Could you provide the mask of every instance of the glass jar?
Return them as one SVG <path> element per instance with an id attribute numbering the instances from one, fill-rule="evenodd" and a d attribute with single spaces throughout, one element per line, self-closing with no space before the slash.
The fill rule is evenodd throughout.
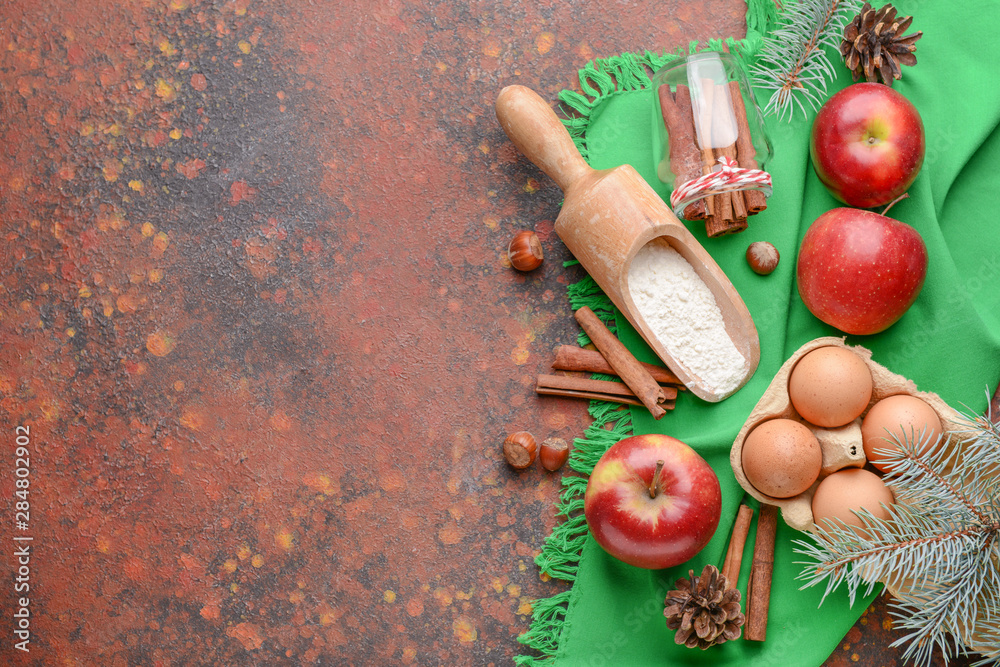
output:
<path id="1" fill-rule="evenodd" d="M 670 205 L 679 219 L 705 219 L 710 237 L 746 228 L 746 217 L 764 210 L 772 189 L 766 166 L 773 153 L 760 110 L 755 101 L 743 68 L 732 55 L 712 51 L 706 51 L 676 59 L 653 75 L 653 149 L 658 178 L 673 188 Z"/>

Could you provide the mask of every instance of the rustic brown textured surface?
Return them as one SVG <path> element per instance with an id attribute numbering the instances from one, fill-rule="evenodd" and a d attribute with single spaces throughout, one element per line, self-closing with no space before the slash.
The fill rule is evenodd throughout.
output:
<path id="1" fill-rule="evenodd" d="M 539 580 L 532 558 L 554 522 L 557 477 L 536 469 L 517 475 L 502 462 L 499 444 L 512 429 L 571 439 L 588 423 L 583 403 L 533 396 L 533 376 L 546 368 L 554 348 L 576 338 L 563 286 L 582 277 L 551 232 L 561 193 L 510 147 L 493 119 L 492 102 L 501 85 L 522 82 L 552 100 L 589 58 L 742 33 L 742 3 L 440 2 L 341 3 L 171 0 L 19 1 L 0 8 L 0 232 L 0 437 L 9 471 L 16 424 L 31 430 L 31 654 L 11 650 L 9 627 L 0 627 L 0 662 L 18 664 L 509 664 L 529 619 L 530 599 L 555 594 L 562 586 Z M 898 664 L 880 604 L 848 636 L 830 664 Z M 527 226 L 541 234 L 548 259 L 536 273 L 518 276 L 504 265 L 504 248 L 515 231 Z M 13 476 L 2 473 L 5 545 L 11 534 Z M 10 624 L 14 593 L 0 589 L 0 624 Z M 15 565 L 4 545 L 3 580 L 10 582 Z"/>

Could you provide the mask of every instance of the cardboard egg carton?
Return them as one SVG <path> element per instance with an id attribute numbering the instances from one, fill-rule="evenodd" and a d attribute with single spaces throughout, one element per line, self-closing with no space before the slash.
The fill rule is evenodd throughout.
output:
<path id="1" fill-rule="evenodd" d="M 872 352 L 863 347 L 845 345 L 844 338 L 824 337 L 809 342 L 798 349 L 781 367 L 740 431 L 731 449 L 731 464 L 737 480 L 750 495 L 762 502 L 779 507 L 786 523 L 797 530 L 812 531 L 814 527 L 811 505 L 813 494 L 820 481 L 833 472 L 848 467 L 863 467 L 866 462 L 860 427 L 862 418 L 875 403 L 889 396 L 907 393 L 923 400 L 939 415 L 945 436 L 962 428 L 960 415 L 935 394 L 919 391 L 913 382 L 888 370 L 871 359 Z M 788 379 L 797 361 L 807 353 L 825 346 L 841 347 L 852 351 L 864 360 L 871 372 L 873 383 L 872 397 L 861 417 L 845 426 L 829 429 L 816 426 L 807 422 L 795 411 L 788 394 Z M 747 435 L 762 422 L 777 418 L 785 418 L 802 422 L 815 434 L 822 450 L 822 466 L 819 478 L 808 490 L 794 497 L 782 499 L 770 497 L 758 491 L 747 479 L 742 466 L 742 448 Z"/>

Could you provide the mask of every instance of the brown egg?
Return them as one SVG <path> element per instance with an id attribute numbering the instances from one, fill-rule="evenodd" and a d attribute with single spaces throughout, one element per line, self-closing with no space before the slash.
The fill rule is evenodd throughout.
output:
<path id="1" fill-rule="evenodd" d="M 817 480 L 822 464 L 822 450 L 816 438 L 804 424 L 788 419 L 772 419 L 757 426 L 747 436 L 743 444 L 742 455 L 743 470 L 749 482 L 761 493 L 776 498 L 787 498 L 795 496 L 808 489 Z"/>
<path id="2" fill-rule="evenodd" d="M 829 428 L 845 425 L 860 416 L 871 400 L 872 380 L 870 369 L 862 358 L 848 349 L 829 346 L 815 349 L 802 357 L 793 368 L 789 380 L 788 391 L 793 407 L 807 421 L 818 426 Z"/>
<path id="3" fill-rule="evenodd" d="M 917 439 L 922 443 L 920 452 L 925 452 L 936 443 L 942 431 L 942 424 L 936 412 L 923 400 L 907 394 L 901 394 L 888 397 L 878 402 L 869 410 L 862 423 L 862 435 L 864 451 L 868 462 L 880 470 L 886 471 L 885 457 L 877 454 L 875 450 L 886 449 L 898 450 L 895 439 L 901 442 L 907 439 Z"/>
<path id="4" fill-rule="evenodd" d="M 879 518 L 888 519 L 890 514 L 880 504 L 891 505 L 894 501 L 892 493 L 879 476 L 865 469 L 849 468 L 833 473 L 821 481 L 814 494 L 812 502 L 813 521 L 818 525 L 824 527 L 823 520 L 839 520 L 850 525 L 862 527 L 861 519 L 851 510 L 866 509 Z"/>

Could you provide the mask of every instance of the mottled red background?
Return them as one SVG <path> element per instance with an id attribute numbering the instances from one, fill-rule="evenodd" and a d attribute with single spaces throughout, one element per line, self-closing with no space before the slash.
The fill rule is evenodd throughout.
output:
<path id="1" fill-rule="evenodd" d="M 666 2 L 340 2 L 228 0 L 13 0 L 0 8 L 0 232 L 0 469 L 2 473 L 0 663 L 37 665 L 324 664 L 510 664 L 535 599 L 563 589 L 539 578 L 532 560 L 553 524 L 559 477 L 534 470 L 516 475 L 500 460 L 499 443 L 512 429 L 571 439 L 589 423 L 583 403 L 534 397 L 533 376 L 547 368 L 553 347 L 576 340 L 564 286 L 582 277 L 551 230 L 561 197 L 556 187 L 510 148 L 493 116 L 492 101 L 503 84 L 526 83 L 552 101 L 589 59 L 743 33 L 743 4 L 737 0 Z M 11 650 L 14 427 L 31 427 L 31 654 Z M 899 664 L 884 605 L 879 605 L 852 630 L 830 664 Z M 537 229 L 549 254 L 543 268 L 525 277 L 505 266 L 505 246 L 515 230 Z"/>

